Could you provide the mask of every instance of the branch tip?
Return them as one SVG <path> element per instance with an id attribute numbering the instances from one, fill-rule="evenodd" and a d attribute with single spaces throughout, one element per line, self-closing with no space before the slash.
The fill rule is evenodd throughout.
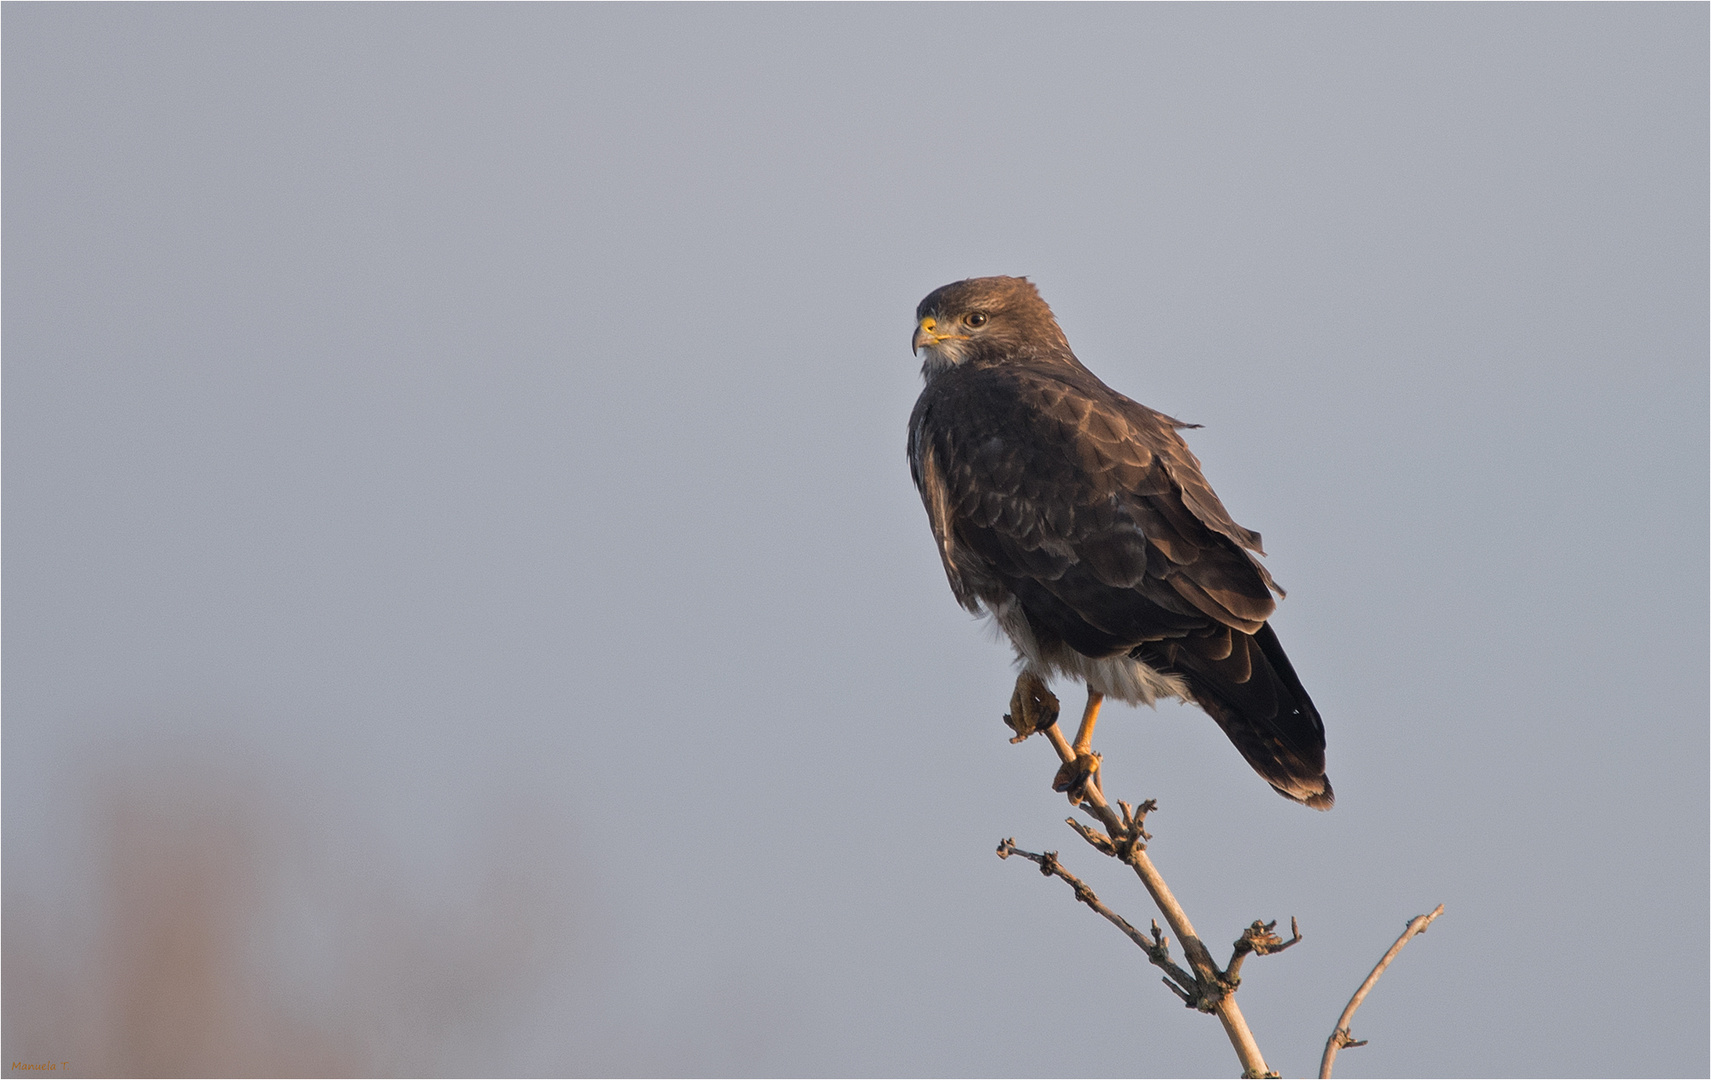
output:
<path id="1" fill-rule="evenodd" d="M 1111 838 L 1073 818 L 1066 818 L 1066 823 L 1082 837 L 1088 843 L 1103 854 L 1115 856 L 1118 852 L 1118 847 Z"/>
<path id="2" fill-rule="evenodd" d="M 1441 903 L 1431 913 L 1418 916 L 1411 920 L 1399 938 L 1391 946 L 1357 990 L 1345 1008 L 1327 1042 L 1322 1058 L 1319 1076 L 1323 1080 L 1329 1080 L 1337 1053 L 1341 1048 L 1366 1045 L 1366 1040 L 1354 1041 L 1350 1029 L 1352 1017 L 1378 979 L 1409 940 L 1425 931 L 1432 921 L 1443 913 L 1444 907 Z"/>

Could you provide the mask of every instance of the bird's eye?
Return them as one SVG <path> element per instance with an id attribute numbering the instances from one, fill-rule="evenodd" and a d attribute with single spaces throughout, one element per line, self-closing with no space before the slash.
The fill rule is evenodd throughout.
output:
<path id="1" fill-rule="evenodd" d="M 977 328 L 987 323 L 988 317 L 986 313 L 977 311 L 969 314 L 965 317 L 965 321 L 966 325 L 972 328 Z"/>

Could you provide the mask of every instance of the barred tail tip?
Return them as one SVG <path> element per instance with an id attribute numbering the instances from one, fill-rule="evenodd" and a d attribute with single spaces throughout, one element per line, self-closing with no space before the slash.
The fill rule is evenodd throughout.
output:
<path id="1" fill-rule="evenodd" d="M 1292 790 L 1273 784 L 1274 790 L 1289 799 L 1317 810 L 1324 811 L 1332 808 L 1335 801 L 1335 795 L 1328 777 L 1320 776 L 1315 787 L 1309 787 L 1304 783 L 1298 783 Z"/>

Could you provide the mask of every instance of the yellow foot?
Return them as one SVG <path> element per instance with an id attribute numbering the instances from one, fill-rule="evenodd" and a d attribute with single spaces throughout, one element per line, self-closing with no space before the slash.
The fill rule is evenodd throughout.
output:
<path id="1" fill-rule="evenodd" d="M 1078 804 L 1085 800 L 1090 790 L 1098 788 L 1101 755 L 1091 751 L 1078 751 L 1073 761 L 1067 761 L 1059 768 L 1053 781 L 1053 789 L 1067 794 L 1072 803 Z"/>
<path id="2" fill-rule="evenodd" d="M 1019 675 L 1011 700 L 1010 711 L 1004 717 L 1004 722 L 1017 733 L 1009 742 L 1019 743 L 1033 734 L 1054 727 L 1060 711 L 1059 701 L 1039 678 L 1029 673 Z"/>

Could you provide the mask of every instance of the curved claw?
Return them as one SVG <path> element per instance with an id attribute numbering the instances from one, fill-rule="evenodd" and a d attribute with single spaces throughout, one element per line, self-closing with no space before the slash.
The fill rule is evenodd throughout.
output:
<path id="1" fill-rule="evenodd" d="M 1056 724 L 1060 710 L 1059 701 L 1037 676 L 1024 672 L 1017 680 L 1010 704 L 1010 712 L 1003 717 L 1004 721 L 1016 734 L 1009 742 L 1018 743 L 1034 734 L 1050 728 Z"/>
<path id="2" fill-rule="evenodd" d="M 1092 751 L 1080 751 L 1074 761 L 1066 762 L 1058 769 L 1052 784 L 1054 790 L 1066 793 L 1071 802 L 1078 804 L 1087 798 L 1090 786 L 1097 786 L 1101 759 L 1101 755 Z"/>

